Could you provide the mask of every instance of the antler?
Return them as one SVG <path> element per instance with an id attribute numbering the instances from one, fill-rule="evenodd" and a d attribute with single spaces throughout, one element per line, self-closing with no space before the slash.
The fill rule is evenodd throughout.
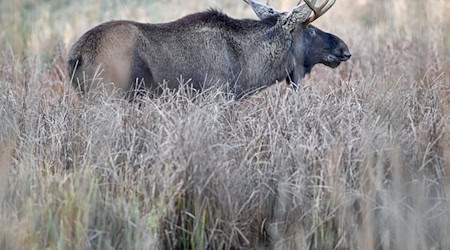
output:
<path id="1" fill-rule="evenodd" d="M 331 0 L 331 4 L 330 1 L 330 0 L 325 1 L 321 6 L 317 7 L 312 3 L 308 0 L 303 0 L 308 7 L 314 12 L 314 16 L 310 17 L 304 24 L 305 26 L 311 23 L 317 19 L 325 13 L 335 4 L 336 0 Z"/>
<path id="2" fill-rule="evenodd" d="M 256 14 L 261 20 L 279 14 L 279 11 L 278 11 L 272 7 L 269 6 L 262 3 L 260 3 L 255 0 L 242 0 L 245 2 L 252 7 L 252 8 Z"/>
<path id="3" fill-rule="evenodd" d="M 261 3 L 255 0 L 242 0 L 250 5 L 256 14 L 260 19 L 264 19 L 273 16 L 280 16 L 282 24 L 284 30 L 289 31 L 293 30 L 298 24 L 302 24 L 305 26 L 309 24 L 318 18 L 325 13 L 335 4 L 336 0 L 326 0 L 321 6 L 317 7 L 315 5 L 318 0 L 304 0 L 300 0 L 296 7 L 291 11 L 287 13 L 285 12 L 280 12 L 272 7 Z M 311 12 L 315 12 L 313 16 L 311 16 Z M 306 4 L 301 4 L 302 1 Z"/>
<path id="4" fill-rule="evenodd" d="M 293 30 L 298 24 L 302 24 L 307 21 L 310 17 L 312 12 L 312 10 L 308 5 L 304 4 L 300 4 L 302 0 L 300 0 L 298 4 L 291 11 L 287 13 L 283 13 L 281 16 L 282 25 L 284 30 L 289 31 Z M 316 2 L 316 0 L 312 0 L 313 6 Z"/>

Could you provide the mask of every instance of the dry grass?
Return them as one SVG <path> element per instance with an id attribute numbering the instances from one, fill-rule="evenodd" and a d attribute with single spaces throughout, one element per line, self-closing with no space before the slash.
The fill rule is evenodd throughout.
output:
<path id="1" fill-rule="evenodd" d="M 450 189 L 450 35 L 449 4 L 444 1 L 358 1 L 354 3 L 342 1 L 316 25 L 343 37 L 353 52 L 352 60 L 334 70 L 318 66 L 305 81 L 306 88 L 296 92 L 278 85 L 252 98 L 239 102 L 231 101 L 216 89 L 192 97 L 183 90 L 154 99 L 144 98 L 138 105 L 100 95 L 79 103 L 67 82 L 65 71 L 65 54 L 70 42 L 98 22 L 121 18 L 152 21 L 167 20 L 211 6 L 219 7 L 234 16 L 252 16 L 251 11 L 243 4 L 230 1 L 161 2 L 133 1 L 129 4 L 119 1 L 100 1 L 92 7 L 88 2 L 14 1 L 0 4 L 1 22 L 0 41 L 0 205 L 0 249 L 155 249 L 411 249 L 450 249 L 449 193 Z M 290 4 L 280 1 L 273 2 L 284 9 Z"/>

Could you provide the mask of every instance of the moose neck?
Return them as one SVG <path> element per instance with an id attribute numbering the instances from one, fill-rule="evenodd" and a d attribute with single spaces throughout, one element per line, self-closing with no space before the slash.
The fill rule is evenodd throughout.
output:
<path id="1" fill-rule="evenodd" d="M 279 81 L 285 80 L 290 72 L 294 71 L 295 62 L 293 58 L 293 42 L 291 34 L 285 32 L 279 22 L 271 20 L 264 20 L 256 22 L 260 23 L 251 30 L 247 31 L 238 49 L 242 51 L 243 56 L 240 60 L 241 65 L 246 65 L 246 67 L 241 69 L 241 73 L 235 85 L 235 93 L 238 98 L 255 91 L 263 89 Z"/>

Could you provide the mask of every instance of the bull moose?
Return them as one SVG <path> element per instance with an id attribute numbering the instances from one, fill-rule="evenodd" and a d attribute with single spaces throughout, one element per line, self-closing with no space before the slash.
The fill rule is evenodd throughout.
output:
<path id="1" fill-rule="evenodd" d="M 127 94 L 139 88 L 152 93 L 159 93 L 164 86 L 174 90 L 184 82 L 197 91 L 214 86 L 223 87 L 237 99 L 285 79 L 290 83 L 297 84 L 318 63 L 334 68 L 350 58 L 351 54 L 346 44 L 338 37 L 318 29 L 310 24 L 330 9 L 336 0 L 328 0 L 316 7 L 316 0 L 304 0 L 305 4 L 299 4 L 289 12 L 281 12 L 271 7 L 253 0 L 244 0 L 254 11 L 260 20 L 242 19 L 234 19 L 218 11 L 213 10 L 192 14 L 172 22 L 156 24 L 147 24 L 130 21 L 112 21 L 101 24 L 88 31 L 74 44 L 69 53 L 68 65 L 72 83 L 81 95 L 91 89 L 101 87 L 110 92 L 117 89 Z"/>

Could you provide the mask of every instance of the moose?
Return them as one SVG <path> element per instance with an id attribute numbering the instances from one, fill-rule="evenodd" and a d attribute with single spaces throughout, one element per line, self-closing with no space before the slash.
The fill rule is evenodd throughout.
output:
<path id="1" fill-rule="evenodd" d="M 92 89 L 101 87 L 110 93 L 116 90 L 125 93 L 141 90 L 152 93 L 160 93 L 163 87 L 176 90 L 181 84 L 188 83 L 190 87 L 198 91 L 215 86 L 222 87 L 237 99 L 284 80 L 294 85 L 298 85 L 303 77 L 310 72 L 314 65 L 321 64 L 334 68 L 351 57 L 348 47 L 338 36 L 327 33 L 310 24 L 333 6 L 336 0 L 328 0 L 316 7 L 316 0 L 304 0 L 304 4 L 299 3 L 289 12 L 281 12 L 272 7 L 253 0 L 243 0 L 251 6 L 260 20 L 244 19 L 235 19 L 215 10 L 195 13 L 169 23 L 147 24 L 130 21 L 112 21 L 101 24 L 86 32 L 72 47 L 69 53 L 68 66 L 72 84 L 81 95 Z"/>

